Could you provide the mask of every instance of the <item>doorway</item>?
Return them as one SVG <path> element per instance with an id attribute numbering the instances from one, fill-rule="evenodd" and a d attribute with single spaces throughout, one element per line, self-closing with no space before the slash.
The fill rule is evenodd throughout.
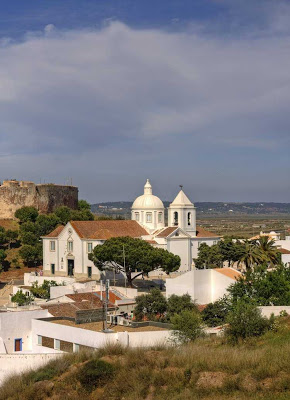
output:
<path id="1" fill-rule="evenodd" d="M 19 339 L 15 339 L 14 344 L 14 350 L 15 352 L 22 351 L 22 340 L 21 338 Z"/>
<path id="2" fill-rule="evenodd" d="M 92 278 L 92 267 L 88 267 L 88 278 Z"/>
<path id="3" fill-rule="evenodd" d="M 73 259 L 69 259 L 67 260 L 68 264 L 68 276 L 74 276 L 74 261 Z"/>

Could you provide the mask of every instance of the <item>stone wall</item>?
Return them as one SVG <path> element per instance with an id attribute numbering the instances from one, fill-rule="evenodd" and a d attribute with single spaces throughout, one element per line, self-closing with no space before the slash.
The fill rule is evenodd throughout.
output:
<path id="1" fill-rule="evenodd" d="M 49 213 L 54 211 L 58 207 L 63 205 L 75 209 L 77 208 L 78 198 L 78 188 L 74 186 L 70 186 L 50 184 L 36 184 L 32 182 L 10 180 L 12 181 L 4 181 L 2 185 L 0 185 L 0 219 L 10 219 L 14 218 L 15 211 L 24 206 L 33 206 L 41 213 Z"/>

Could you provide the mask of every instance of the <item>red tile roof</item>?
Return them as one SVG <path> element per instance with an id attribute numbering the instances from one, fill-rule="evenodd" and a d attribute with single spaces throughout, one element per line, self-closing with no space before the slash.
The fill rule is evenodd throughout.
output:
<path id="1" fill-rule="evenodd" d="M 234 280 L 240 279 L 239 278 L 243 275 L 240 272 L 231 268 L 215 268 L 214 271 L 218 272 Z"/>
<path id="2" fill-rule="evenodd" d="M 96 239 L 105 240 L 109 239 L 113 237 L 120 237 L 129 236 L 135 238 L 142 237 L 140 236 L 148 235 L 148 232 L 138 224 L 138 222 L 130 220 L 118 220 L 114 221 L 108 220 L 103 221 L 71 221 L 71 224 L 75 230 L 78 234 L 80 238 L 91 239 Z M 45 237 L 56 237 L 60 234 L 64 227 L 62 226 L 57 228 Z"/>
<path id="3" fill-rule="evenodd" d="M 281 248 L 276 249 L 282 254 L 290 254 L 290 251 L 287 249 Z"/>
<path id="4" fill-rule="evenodd" d="M 211 232 L 206 230 L 203 228 L 199 226 L 197 226 L 196 229 L 197 229 L 196 233 L 196 237 L 212 237 L 219 238 L 219 236 Z"/>
<path id="5" fill-rule="evenodd" d="M 176 230 L 179 228 L 176 226 L 174 227 L 168 227 L 161 231 L 156 237 L 161 238 L 165 238 L 167 237 Z"/>
<path id="6" fill-rule="evenodd" d="M 113 304 L 115 304 L 116 300 L 121 300 L 123 299 L 114 293 L 115 292 L 109 291 L 109 292 L 109 302 Z M 105 291 L 104 291 L 102 292 L 103 298 L 104 300 L 106 293 Z M 101 291 L 96 291 L 98 292 L 94 292 L 96 293 L 100 296 L 101 295 Z"/>
<path id="7" fill-rule="evenodd" d="M 57 227 L 52 231 L 52 232 L 45 236 L 45 237 L 49 238 L 49 237 L 53 238 L 57 238 L 60 233 L 61 233 L 64 228 L 64 227 L 65 226 L 61 225 Z"/>

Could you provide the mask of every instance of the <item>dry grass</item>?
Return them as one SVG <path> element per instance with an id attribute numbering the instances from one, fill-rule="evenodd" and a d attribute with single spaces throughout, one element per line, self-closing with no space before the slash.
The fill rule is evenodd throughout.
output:
<path id="1" fill-rule="evenodd" d="M 286 400 L 290 400 L 290 336 L 289 320 L 285 319 L 278 332 L 271 332 L 260 339 L 244 343 L 234 347 L 224 343 L 219 339 L 201 339 L 195 343 L 178 347 L 143 349 L 126 349 L 119 346 L 110 346 L 91 353 L 71 354 L 51 363 L 37 371 L 10 379 L 0 390 L 0 400 L 34 400 L 59 399 L 138 400 L 191 400 L 195 399 L 206 400 Z M 112 364 L 115 371 L 112 378 L 88 393 L 82 385 L 79 378 L 81 370 L 88 360 L 98 360 Z"/>

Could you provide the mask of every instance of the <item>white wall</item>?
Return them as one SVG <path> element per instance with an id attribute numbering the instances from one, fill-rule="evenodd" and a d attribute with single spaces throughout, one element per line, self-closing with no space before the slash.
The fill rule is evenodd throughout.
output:
<path id="1" fill-rule="evenodd" d="M 199 304 L 207 304 L 215 301 L 227 293 L 227 288 L 236 281 L 212 269 L 199 270 L 195 269 L 174 278 L 166 279 L 166 298 L 173 294 L 179 295 L 188 294 Z"/>
<path id="2" fill-rule="evenodd" d="M 191 268 L 192 262 L 191 245 L 191 241 L 189 237 L 173 237 L 167 239 L 167 250 L 172 253 L 179 256 L 181 260 L 181 262 L 179 270 L 182 271 L 189 271 Z"/>
<path id="3" fill-rule="evenodd" d="M 290 250 L 290 240 L 277 240 L 276 242 L 275 240 L 275 245 L 281 247 L 285 249 Z"/>
<path id="4" fill-rule="evenodd" d="M 269 318 L 273 313 L 275 316 L 279 316 L 279 315 L 282 311 L 286 311 L 290 316 L 290 306 L 263 306 L 258 308 L 261 310 L 262 315 Z"/>
<path id="5" fill-rule="evenodd" d="M 24 285 L 27 286 L 32 286 L 33 283 L 37 281 L 39 285 L 43 284 L 44 280 L 53 280 L 57 282 L 59 284 L 63 284 L 63 283 L 67 284 L 71 284 L 75 282 L 75 280 L 74 278 L 64 277 L 55 276 L 51 277 L 43 276 L 37 276 L 33 275 L 30 273 L 24 273 Z"/>
<path id="6" fill-rule="evenodd" d="M 35 369 L 44 365 L 50 361 L 62 355 L 60 354 L 5 354 L 0 354 L 0 384 L 1 386 L 5 379 L 9 377 L 9 375 L 13 375 L 23 373 L 21 372 L 32 370 L 30 369 Z"/>
<path id="7" fill-rule="evenodd" d="M 31 339 L 31 322 L 33 318 L 44 318 L 50 316 L 47 310 L 37 310 L 33 311 L 26 311 L 12 312 L 0 313 L 0 337 L 3 339 L 7 353 L 14 353 L 14 339 L 22 339 L 22 351 L 32 350 L 31 349 L 32 344 Z"/>

